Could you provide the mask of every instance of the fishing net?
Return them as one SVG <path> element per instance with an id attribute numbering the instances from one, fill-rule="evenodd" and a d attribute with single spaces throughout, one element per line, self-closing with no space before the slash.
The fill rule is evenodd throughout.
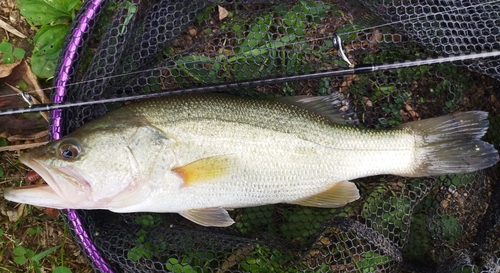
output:
<path id="1" fill-rule="evenodd" d="M 473 58 L 469 60 L 358 72 L 351 68 L 366 65 L 402 62 L 451 55 L 494 51 L 500 48 L 500 3 L 496 1 L 466 0 L 460 1 L 435 0 L 349 1 L 208 1 L 204 0 L 176 1 L 133 0 L 119 1 L 89 0 L 84 3 L 70 31 L 57 67 L 53 95 L 53 102 L 88 100 L 153 93 L 161 90 L 176 93 L 195 91 L 221 91 L 247 97 L 269 97 L 299 95 L 324 95 L 339 91 L 342 105 L 358 117 L 359 126 L 384 129 L 405 122 L 468 110 L 488 110 L 491 124 L 486 138 L 499 148 L 500 108 L 498 92 L 500 73 L 500 58 Z M 472 173 L 413 179 L 393 176 L 368 177 L 355 181 L 363 195 L 361 199 L 342 208 L 324 209 L 281 204 L 239 209 L 229 212 L 236 223 L 228 228 L 212 228 L 199 226 L 175 214 L 138 213 L 118 214 L 107 211 L 66 210 L 62 212 L 74 237 L 97 272 L 447 272 L 498 272 L 500 265 L 500 187 L 497 166 L 490 169 Z M 124 103 L 112 103 L 82 106 L 52 112 L 51 137 L 57 139 Z M 325 76 L 324 71 L 343 71 L 347 73 Z"/>

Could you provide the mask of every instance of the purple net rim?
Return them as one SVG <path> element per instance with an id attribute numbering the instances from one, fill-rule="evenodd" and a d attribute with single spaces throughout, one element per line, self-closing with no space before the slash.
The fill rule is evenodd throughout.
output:
<path id="1" fill-rule="evenodd" d="M 53 98 L 53 102 L 57 103 L 64 102 L 66 93 L 66 88 L 70 81 L 70 76 L 72 73 L 73 65 L 77 59 L 79 48 L 83 46 L 85 34 L 90 30 L 90 24 L 96 17 L 100 9 L 106 2 L 106 0 L 89 0 L 88 4 L 82 8 L 81 15 L 73 28 L 73 32 L 68 34 L 68 45 L 61 60 L 58 76 L 55 82 L 55 90 Z M 70 226 L 74 229 L 77 238 L 83 247 L 86 254 L 92 261 L 94 265 L 102 272 L 109 273 L 113 273 L 113 271 L 97 250 L 83 226 L 80 218 L 73 209 L 66 209 Z M 54 140 L 61 138 L 61 130 L 57 129 L 62 127 L 62 110 L 55 110 L 51 112 L 52 124 L 50 131 Z"/>

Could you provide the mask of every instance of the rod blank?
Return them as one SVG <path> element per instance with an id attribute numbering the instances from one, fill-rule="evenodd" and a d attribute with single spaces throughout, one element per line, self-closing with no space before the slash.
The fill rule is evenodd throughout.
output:
<path id="1" fill-rule="evenodd" d="M 157 92 L 145 94 L 137 94 L 106 98 L 101 99 L 71 102 L 30 105 L 30 107 L 0 110 L 0 116 L 34 112 L 48 111 L 73 107 L 97 104 L 120 102 L 161 97 L 180 94 L 225 91 L 229 89 L 247 88 L 254 87 L 261 85 L 320 78 L 358 74 L 364 74 L 379 71 L 404 68 L 449 62 L 462 61 L 500 56 L 500 51 L 492 51 L 434 58 L 429 58 L 421 60 L 408 61 L 377 65 L 362 65 L 351 68 L 318 72 L 303 74 L 289 75 L 278 77 L 258 79 L 231 83 L 224 83 L 199 87 L 195 87 L 179 89 L 164 90 Z"/>

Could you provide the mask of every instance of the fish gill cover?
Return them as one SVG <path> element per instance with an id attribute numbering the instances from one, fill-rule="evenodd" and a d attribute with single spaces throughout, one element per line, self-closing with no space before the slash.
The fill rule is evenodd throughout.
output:
<path id="1" fill-rule="evenodd" d="M 355 65 L 394 63 L 452 54 L 472 54 L 499 49 L 500 3 L 496 1 L 326 1 L 102 1 L 94 0 L 84 2 L 66 41 L 55 75 L 54 101 L 73 101 L 144 93 L 299 74 L 313 74 L 323 71 L 349 69 L 349 62 Z M 103 211 L 68 210 L 62 211 L 72 232 L 97 272 L 472 272 L 495 272 L 500 266 L 500 233 L 498 165 L 490 169 L 476 172 L 414 179 L 391 176 L 370 177 L 354 181 L 362 193 L 360 200 L 340 208 L 324 209 L 282 204 L 236 209 L 229 213 L 236 223 L 228 228 L 210 228 L 197 225 L 176 214 L 139 213 L 119 214 Z M 403 123 L 465 110 L 481 110 L 489 112 L 490 128 L 485 137 L 498 148 L 500 123 L 498 89 L 499 61 L 497 57 L 371 72 L 364 74 L 347 73 L 341 76 L 319 77 L 227 90 L 231 94 L 249 97 L 272 98 L 280 96 L 342 94 L 346 105 L 357 114 L 361 128 L 388 128 Z M 78 107 L 52 112 L 52 138 L 58 139 L 108 111 L 123 105 L 116 103 Z"/>

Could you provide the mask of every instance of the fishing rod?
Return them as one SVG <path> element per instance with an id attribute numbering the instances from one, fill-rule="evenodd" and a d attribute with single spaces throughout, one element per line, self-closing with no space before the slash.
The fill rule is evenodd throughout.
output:
<path id="1" fill-rule="evenodd" d="M 26 91 L 21 94 L 23 99 L 28 103 L 29 107 L 8 109 L 0 110 L 0 116 L 24 113 L 48 111 L 95 104 L 104 103 L 122 102 L 180 94 L 196 92 L 197 93 L 221 91 L 230 89 L 256 87 L 260 85 L 278 83 L 308 79 L 313 79 L 325 77 L 340 76 L 369 73 L 371 72 L 425 65 L 492 57 L 500 56 L 500 52 L 494 51 L 484 52 L 433 58 L 429 58 L 422 60 L 388 63 L 376 65 L 361 65 L 350 68 L 343 68 L 335 70 L 323 71 L 304 74 L 289 75 L 271 78 L 264 78 L 238 82 L 208 85 L 201 87 L 197 87 L 163 90 L 154 93 L 142 94 L 135 94 L 101 98 L 97 99 L 82 100 L 73 102 L 68 102 L 41 104 L 33 104 L 30 94 Z M 333 37 L 333 48 L 337 49 L 339 55 L 348 65 L 352 66 L 343 49 L 342 42 L 339 35 L 334 32 Z M 417 20 L 431 14 L 426 14 L 399 21 L 375 26 L 355 31 L 343 32 L 342 35 L 345 35 L 370 29 Z M 473 8 L 482 4 L 463 7 L 456 7 L 445 11 L 450 12 L 464 9 Z M 65 83 L 64 86 L 68 87 L 73 85 L 82 84 L 83 82 L 78 83 Z M 161 67 L 145 70 L 148 71 L 162 69 Z M 438 12 L 431 15 L 443 14 L 445 12 Z M 115 75 L 111 77 L 127 76 L 126 75 Z M 56 86 L 52 88 L 59 88 L 62 86 Z M 127 74 L 131 75 L 140 71 Z M 493 2 L 499 2 L 499 0 L 494 0 Z"/>
<path id="2" fill-rule="evenodd" d="M 429 65 L 449 62 L 462 61 L 500 56 L 500 52 L 496 50 L 485 52 L 463 54 L 459 55 L 445 56 L 409 61 L 379 64 L 352 66 L 343 49 L 341 40 L 339 34 L 333 34 L 333 47 L 338 50 L 339 56 L 351 67 L 333 70 L 283 76 L 257 79 L 237 82 L 214 84 L 200 87 L 196 87 L 162 90 L 157 92 L 145 94 L 136 94 L 108 97 L 70 102 L 39 104 L 33 104 L 30 94 L 26 91 L 21 94 L 23 99 L 28 103 L 29 107 L 8 109 L 0 110 L 0 116 L 25 113 L 48 111 L 96 104 L 122 102 L 166 96 L 193 92 L 197 93 L 223 91 L 229 89 L 244 88 L 248 88 L 266 84 L 272 84 L 309 79 L 338 76 L 365 74 L 370 72 L 412 67 L 414 66 Z M 415 20 L 430 14 L 423 15 L 399 21 L 363 29 L 361 31 L 394 24 Z M 445 11 L 450 12 L 464 9 L 473 8 L 481 4 L 464 7 L 456 7 Z M 83 83 L 65 83 L 66 87 Z M 360 31 L 360 30 L 341 33 L 344 35 Z M 142 71 L 127 73 L 128 76 Z M 158 70 L 163 68 L 155 68 L 146 71 Z M 113 77 L 126 76 L 124 75 L 115 75 Z M 444 12 L 438 12 L 431 15 L 440 14 Z M 99 78 L 92 81 L 100 80 Z M 53 88 L 60 88 L 56 86 Z"/>
<path id="3" fill-rule="evenodd" d="M 222 91 L 230 89 L 245 88 L 253 87 L 266 84 L 272 84 L 327 77 L 364 74 L 379 71 L 412 67 L 417 66 L 437 64 L 447 62 L 464 61 L 474 59 L 495 57 L 500 55 L 500 51 L 495 50 L 493 51 L 483 52 L 450 56 L 442 56 L 435 58 L 422 59 L 410 61 L 398 62 L 375 65 L 376 64 L 366 65 L 359 65 L 352 68 L 346 68 L 338 70 L 324 71 L 309 73 L 289 75 L 279 77 L 265 78 L 228 83 L 224 83 L 202 86 L 164 90 L 152 93 L 107 97 L 99 99 L 84 100 L 73 102 L 52 103 L 44 104 L 31 104 L 29 96 L 26 92 L 22 97 L 31 105 L 27 107 L 0 110 L 0 116 L 34 112 L 49 111 L 59 109 L 97 104 L 123 102 L 146 99 L 189 93 L 201 93 Z"/>

